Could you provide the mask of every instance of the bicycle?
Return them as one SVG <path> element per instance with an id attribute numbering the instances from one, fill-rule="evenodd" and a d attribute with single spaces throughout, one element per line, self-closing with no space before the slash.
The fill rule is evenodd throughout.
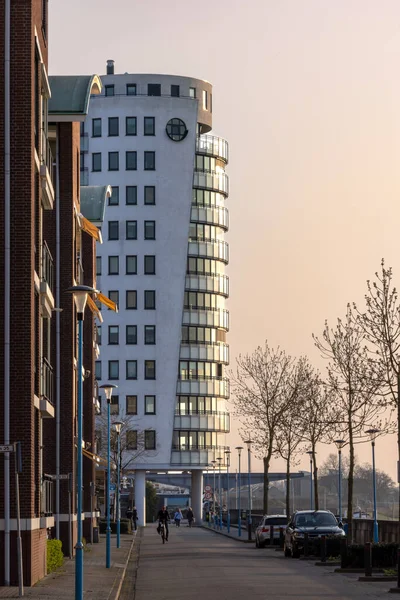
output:
<path id="1" fill-rule="evenodd" d="M 161 537 L 163 545 L 164 543 L 165 545 L 165 537 L 166 539 L 165 532 L 165 526 L 164 522 L 160 522 L 159 525 L 159 533 Z"/>

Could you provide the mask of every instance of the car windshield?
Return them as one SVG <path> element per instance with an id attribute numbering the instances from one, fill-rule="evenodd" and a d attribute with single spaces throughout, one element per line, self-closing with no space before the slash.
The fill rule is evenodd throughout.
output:
<path id="1" fill-rule="evenodd" d="M 333 526 L 337 526 L 338 524 L 333 514 L 327 513 L 313 513 L 309 512 L 311 513 L 300 514 L 296 516 L 295 523 L 295 527 L 310 527 Z"/>
<path id="2" fill-rule="evenodd" d="M 287 520 L 286 517 L 276 517 L 274 518 L 273 517 L 265 519 L 265 524 L 276 525 L 285 525 L 287 524 Z"/>

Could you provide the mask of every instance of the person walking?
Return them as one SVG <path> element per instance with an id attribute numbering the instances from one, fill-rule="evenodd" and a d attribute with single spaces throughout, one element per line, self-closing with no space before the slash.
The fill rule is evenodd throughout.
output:
<path id="1" fill-rule="evenodd" d="M 127 511 L 126 512 L 126 518 L 129 519 L 129 520 L 131 524 L 131 528 L 133 531 L 133 523 L 132 519 L 133 515 L 133 511 L 131 507 L 128 507 Z"/>
<path id="2" fill-rule="evenodd" d="M 133 507 L 132 516 L 133 525 L 135 532 L 137 529 L 137 525 L 138 515 L 137 511 L 136 506 Z"/>
<path id="3" fill-rule="evenodd" d="M 182 509 L 178 509 L 175 513 L 174 518 L 176 526 L 176 527 L 180 527 L 180 524 L 181 520 L 183 517 L 181 510 Z"/>
<path id="4" fill-rule="evenodd" d="M 194 521 L 194 515 L 193 511 L 191 507 L 189 507 L 187 512 L 188 526 L 191 527 Z"/>

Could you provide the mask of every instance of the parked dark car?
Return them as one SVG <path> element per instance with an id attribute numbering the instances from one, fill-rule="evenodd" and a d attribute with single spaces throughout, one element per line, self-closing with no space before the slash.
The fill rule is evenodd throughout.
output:
<path id="1" fill-rule="evenodd" d="M 339 545 L 340 539 L 344 537 L 345 533 L 335 517 L 331 511 L 319 510 L 317 511 L 298 511 L 293 514 L 285 532 L 284 551 L 286 557 L 292 556 L 294 558 L 299 557 L 304 550 L 304 544 L 305 534 L 308 534 L 310 552 L 315 552 L 316 548 L 319 547 L 321 537 L 325 535 L 327 542 L 327 552 L 330 553 L 328 548 Z"/>
<path id="2" fill-rule="evenodd" d="M 255 544 L 257 548 L 263 548 L 267 544 L 271 544 L 271 526 L 273 526 L 273 535 L 275 544 L 279 540 L 280 536 L 280 530 L 282 527 L 285 531 L 288 521 L 287 517 L 284 515 L 265 515 L 260 522 L 255 532 Z"/>

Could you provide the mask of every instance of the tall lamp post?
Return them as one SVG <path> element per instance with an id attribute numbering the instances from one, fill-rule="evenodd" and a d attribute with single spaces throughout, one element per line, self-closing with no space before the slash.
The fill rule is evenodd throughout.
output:
<path id="1" fill-rule="evenodd" d="M 215 470 L 216 466 L 216 462 L 215 460 L 211 461 L 211 462 L 213 470 L 213 524 L 214 530 L 216 527 L 216 523 L 215 519 L 216 509 L 215 497 L 216 485 L 216 474 Z"/>
<path id="2" fill-rule="evenodd" d="M 227 530 L 229 534 L 230 532 L 230 505 L 229 484 L 229 477 L 230 457 L 231 451 L 226 449 L 225 453 L 226 457 L 227 473 Z"/>
<path id="3" fill-rule="evenodd" d="M 222 501 L 221 480 L 221 461 L 223 461 L 223 457 L 217 457 L 219 472 L 218 478 L 219 494 L 219 527 L 221 531 L 222 529 Z"/>
<path id="4" fill-rule="evenodd" d="M 111 471 L 110 459 L 111 449 L 110 431 L 111 427 L 110 418 L 110 408 L 113 389 L 114 389 L 118 386 L 111 384 L 105 384 L 99 387 L 99 389 L 103 389 L 107 400 L 107 472 L 106 513 L 107 522 L 106 533 L 106 568 L 111 568 L 111 534 L 110 511 L 110 501 Z"/>
<path id="5" fill-rule="evenodd" d="M 238 452 L 238 537 L 241 537 L 241 452 L 243 449 L 243 447 L 239 446 L 235 448 Z"/>
<path id="6" fill-rule="evenodd" d="M 248 540 L 251 541 L 252 539 L 252 525 L 251 502 L 251 450 L 252 440 L 245 440 L 247 446 L 248 456 Z"/>
<path id="7" fill-rule="evenodd" d="M 88 294 L 93 294 L 97 292 L 94 288 L 82 285 L 69 287 L 66 291 L 73 294 L 76 308 L 78 325 L 78 352 L 77 375 L 77 542 L 75 548 L 76 552 L 75 565 L 75 600 L 83 600 L 83 554 L 82 531 L 82 502 L 83 480 L 83 455 L 82 451 L 83 437 L 83 378 L 82 374 L 83 362 L 83 328 L 84 312 Z"/>
<path id="8" fill-rule="evenodd" d="M 306 453 L 309 455 L 310 463 L 310 509 L 313 510 L 313 470 L 312 472 L 313 466 L 313 454 L 311 450 Z"/>
<path id="9" fill-rule="evenodd" d="M 338 509 L 339 515 L 339 521 L 342 522 L 342 449 L 345 444 L 344 440 L 339 439 L 334 441 L 335 444 L 338 450 L 338 501 L 339 505 Z"/>
<path id="10" fill-rule="evenodd" d="M 120 444 L 120 437 L 121 429 L 124 423 L 119 421 L 113 423 L 117 436 L 117 479 L 116 498 L 117 502 L 116 506 L 117 522 L 117 548 L 120 548 L 120 477 L 121 467 Z"/>
<path id="11" fill-rule="evenodd" d="M 370 436 L 372 451 L 372 456 L 373 478 L 373 502 L 374 508 L 373 510 L 374 514 L 373 537 L 373 542 L 378 544 L 379 540 L 378 524 L 377 517 L 377 505 L 376 482 L 375 454 L 375 441 L 376 437 L 379 432 L 379 429 L 370 429 L 365 432 Z"/>

